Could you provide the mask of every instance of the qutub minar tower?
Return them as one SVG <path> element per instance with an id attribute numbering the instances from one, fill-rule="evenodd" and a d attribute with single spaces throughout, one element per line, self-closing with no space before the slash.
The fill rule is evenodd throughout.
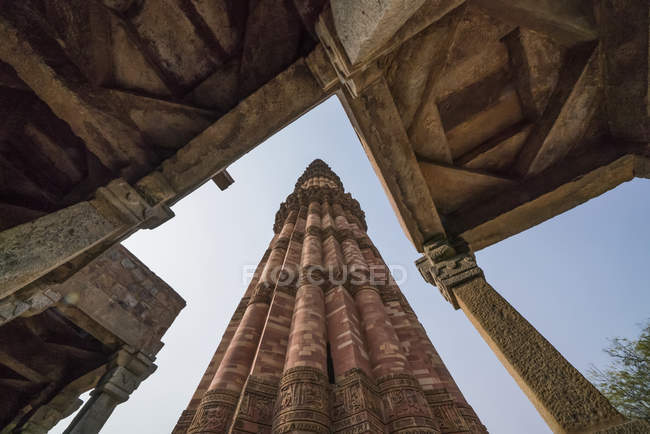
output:
<path id="1" fill-rule="evenodd" d="M 338 176 L 321 160 L 315 160 L 308 167 L 276 215 L 275 234 L 226 330 L 219 345 L 188 406 L 181 416 L 173 433 L 281 433 L 292 432 L 315 433 L 483 433 L 487 432 L 463 396 L 368 236 L 364 214 L 356 200 L 346 193 Z"/>

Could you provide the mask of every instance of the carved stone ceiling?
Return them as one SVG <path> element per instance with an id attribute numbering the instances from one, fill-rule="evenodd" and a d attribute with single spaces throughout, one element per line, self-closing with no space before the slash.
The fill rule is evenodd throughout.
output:
<path id="1" fill-rule="evenodd" d="M 476 250 L 552 217 L 631 178 L 647 174 L 647 165 L 637 158 L 648 156 L 648 6 L 644 2 L 491 0 L 425 2 L 368 61 L 342 68 L 336 57 L 336 26 L 326 19 L 330 7 L 325 0 L 234 0 L 88 1 L 29 0 L 3 2 L 0 21 L 0 229 L 11 227 L 91 197 L 96 188 L 119 176 L 132 183 L 159 169 L 174 188 L 173 203 L 327 96 L 338 93 L 408 234 L 417 248 L 434 235 L 464 236 Z"/>

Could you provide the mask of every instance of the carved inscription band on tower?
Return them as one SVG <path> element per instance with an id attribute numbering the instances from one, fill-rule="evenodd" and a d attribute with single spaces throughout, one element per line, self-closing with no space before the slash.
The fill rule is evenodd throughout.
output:
<path id="1" fill-rule="evenodd" d="M 298 180 L 294 191 L 281 206 L 276 216 L 274 235 L 192 399 L 176 425 L 173 433 L 286 433 L 290 432 L 337 433 L 487 433 L 485 428 L 464 398 L 368 236 L 364 214 L 357 201 L 344 191 L 341 181 L 323 161 L 315 160 Z"/>

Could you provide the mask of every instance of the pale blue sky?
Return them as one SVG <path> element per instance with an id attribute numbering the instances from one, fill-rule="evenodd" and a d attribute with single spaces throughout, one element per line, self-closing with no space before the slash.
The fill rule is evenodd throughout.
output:
<path id="1" fill-rule="evenodd" d="M 319 157 L 330 165 L 367 214 L 368 232 L 387 263 L 406 266 L 408 279 L 400 286 L 425 327 L 432 341 L 466 397 L 490 432 L 500 434 L 549 433 L 545 423 L 461 311 L 454 311 L 434 287 L 423 282 L 413 263 L 419 256 L 405 236 L 358 139 L 337 99 L 331 98 L 262 144 L 228 168 L 236 182 L 222 193 L 213 183 L 206 184 L 174 206 L 176 217 L 153 231 L 141 230 L 123 244 L 186 299 L 187 305 L 162 340 L 166 343 L 157 358 L 158 369 L 126 402 L 118 407 L 101 432 L 109 434 L 170 432 L 198 383 L 245 288 L 241 277 L 245 265 L 256 265 L 271 239 L 275 212 L 309 162 Z M 602 365 L 608 361 L 602 350 L 610 336 L 637 336 L 637 324 L 650 317 L 650 289 L 648 267 L 650 184 L 648 180 L 634 180 L 554 219 L 477 253 L 477 259 L 491 285 L 543 334 L 577 368 L 585 374 L 591 363 Z M 53 432 L 62 432 L 66 422 L 61 422 Z"/>

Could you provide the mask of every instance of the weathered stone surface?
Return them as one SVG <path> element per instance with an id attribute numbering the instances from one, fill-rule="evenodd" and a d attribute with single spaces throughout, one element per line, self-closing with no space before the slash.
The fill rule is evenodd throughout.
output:
<path id="1" fill-rule="evenodd" d="M 83 202 L 60 211 L 42 217 L 32 222 L 20 225 L 0 233 L 0 280 L 1 296 L 5 297 L 20 288 L 111 236 L 120 228 L 103 215 L 90 202 Z"/>
<path id="2" fill-rule="evenodd" d="M 459 304 L 468 317 L 542 415 L 554 432 L 580 432 L 620 422 L 623 418 L 596 389 L 574 368 L 510 305 L 501 297 L 483 279 L 479 278 L 455 288 L 454 293 Z"/>
<path id="3" fill-rule="evenodd" d="M 385 81 L 381 80 L 368 89 L 366 93 L 357 99 L 346 94 L 342 101 L 365 148 L 368 156 L 384 186 L 391 193 L 392 203 L 404 229 L 416 246 L 420 246 L 424 240 L 444 230 L 437 214 L 431 212 L 435 207 L 418 166 L 407 135 Z"/>
<path id="4" fill-rule="evenodd" d="M 229 165 L 280 128 L 290 122 L 326 97 L 325 93 L 316 81 L 303 61 L 299 61 L 264 86 L 217 121 L 162 164 L 162 173 L 178 194 L 184 194 L 212 177 L 216 173 Z M 266 111 L 265 107 L 275 107 Z"/>
<path id="5" fill-rule="evenodd" d="M 579 2 L 566 2 L 559 0 L 545 0 L 541 1 L 527 0 L 479 0 L 475 2 L 490 13 L 506 21 L 544 33 L 564 44 L 569 45 L 580 42 L 588 41 L 596 39 L 597 35 L 593 16 L 587 5 Z"/>
<path id="6" fill-rule="evenodd" d="M 597 151 L 587 151 L 569 159 L 561 166 L 549 170 L 514 188 L 505 190 L 509 194 L 502 194 L 499 201 L 490 200 L 474 205 L 471 212 L 466 208 L 462 208 L 448 217 L 449 221 L 448 231 L 455 236 L 461 236 L 472 246 L 472 250 L 476 251 L 522 231 L 576 206 L 613 188 L 623 182 L 631 180 L 635 175 L 635 155 L 625 155 L 625 151 L 608 146 Z"/>
<path id="7" fill-rule="evenodd" d="M 512 180 L 483 173 L 423 162 L 419 162 L 419 166 L 438 210 L 443 214 L 448 214 L 458 209 L 465 203 L 469 203 L 488 193 L 494 193 L 516 184 Z"/>
<path id="8" fill-rule="evenodd" d="M 424 2 L 424 0 L 407 1 L 401 0 L 390 0 L 372 1 L 362 0 L 352 3 L 339 0 L 333 0 L 330 4 L 337 34 L 344 48 L 351 63 L 355 64 L 363 60 L 389 40 L 393 35 Z"/>
<path id="9" fill-rule="evenodd" d="M 516 169 L 522 176 L 530 176 L 540 172 L 563 158 L 582 137 L 599 107 L 602 96 L 602 87 L 600 81 L 599 64 L 597 58 L 597 52 L 591 43 L 586 46 L 580 46 L 566 52 L 563 67 L 560 72 L 557 85 L 542 116 L 536 124 L 519 154 Z"/>
<path id="10" fill-rule="evenodd" d="M 151 159 L 150 153 L 140 132 L 130 122 L 125 122 L 120 113 L 115 110 L 97 103 L 87 85 L 81 85 L 59 73 L 49 65 L 44 57 L 25 34 L 3 17 L 0 21 L 0 33 L 4 35 L 3 42 L 0 46 L 0 58 L 10 64 L 18 74 L 49 106 L 55 114 L 66 121 L 77 135 L 83 138 L 100 160 L 108 167 L 116 169 L 130 161 L 132 167 L 137 171 L 149 166 Z M 130 172 L 124 173 L 129 178 Z"/>
<path id="11" fill-rule="evenodd" d="M 650 7 L 647 3 L 632 1 L 608 1 L 600 2 L 599 10 L 602 51 L 604 59 L 604 84 L 609 128 L 613 136 L 631 141 L 648 141 L 650 137 L 650 75 L 649 58 L 650 46 L 649 42 L 650 34 Z"/>
<path id="12" fill-rule="evenodd" d="M 120 245 L 116 245 L 94 260 L 57 288 L 64 296 L 66 309 L 77 309 L 124 342 L 153 357 L 162 346 L 161 338 L 185 304 L 184 300 L 126 249 Z"/>

